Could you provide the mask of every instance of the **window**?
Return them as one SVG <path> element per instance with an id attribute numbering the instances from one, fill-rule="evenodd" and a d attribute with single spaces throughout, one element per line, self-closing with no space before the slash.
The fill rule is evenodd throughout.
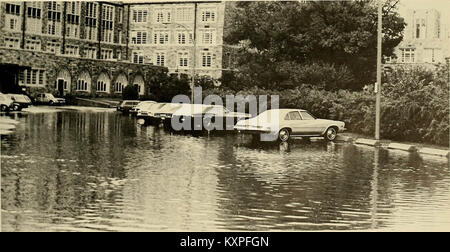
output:
<path id="1" fill-rule="evenodd" d="M 300 111 L 300 113 L 302 117 L 303 120 L 315 120 L 315 117 L 308 113 L 309 112 L 304 111 Z"/>
<path id="2" fill-rule="evenodd" d="M 6 3 L 5 10 L 5 28 L 14 31 L 20 31 L 21 29 L 20 7 L 20 4 L 16 4 Z"/>
<path id="3" fill-rule="evenodd" d="M 98 8 L 98 4 L 94 2 L 87 2 L 86 5 L 85 27 L 85 38 L 89 40 L 96 40 L 97 36 L 97 22 Z"/>
<path id="4" fill-rule="evenodd" d="M 162 31 L 155 31 L 154 34 L 154 44 L 168 44 L 169 42 L 169 32 L 165 30 L 160 30 Z"/>
<path id="5" fill-rule="evenodd" d="M 133 10 L 133 16 L 132 21 L 136 23 L 146 23 L 147 21 L 148 11 L 145 9 L 136 9 L 138 10 Z"/>
<path id="6" fill-rule="evenodd" d="M 76 91 L 89 91 L 90 89 L 90 85 L 91 79 L 89 73 L 85 72 L 84 72 L 82 73 L 81 73 L 77 81 L 76 86 Z"/>
<path id="7" fill-rule="evenodd" d="M 84 57 L 87 58 L 92 59 L 96 59 L 97 57 L 97 49 L 94 47 L 89 47 L 84 49 Z"/>
<path id="8" fill-rule="evenodd" d="M 194 12 L 193 8 L 189 7 L 182 7 L 176 9 L 176 17 L 175 17 L 177 22 L 188 22 L 193 20 L 194 16 Z"/>
<path id="9" fill-rule="evenodd" d="M 215 42 L 215 35 L 216 33 L 214 29 L 204 29 L 200 31 L 200 34 L 201 44 L 207 45 L 214 44 Z"/>
<path id="10" fill-rule="evenodd" d="M 437 48 L 425 48 L 424 53 L 424 61 L 430 63 L 435 63 L 442 60 L 441 54 L 441 50 Z"/>
<path id="11" fill-rule="evenodd" d="M 216 20 L 216 10 L 214 9 L 205 9 L 201 11 L 201 21 L 204 22 L 215 22 Z"/>
<path id="12" fill-rule="evenodd" d="M 80 2 L 68 2 L 67 4 L 66 17 L 66 36 L 69 37 L 78 38 L 79 36 L 80 15 Z"/>
<path id="13" fill-rule="evenodd" d="M 47 52 L 52 53 L 58 55 L 60 54 L 61 50 L 61 48 L 60 43 L 55 42 L 51 41 L 53 42 L 47 42 L 46 51 Z"/>
<path id="14" fill-rule="evenodd" d="M 20 4 L 10 3 L 6 3 L 5 6 L 5 10 L 6 14 L 15 15 L 20 16 L 20 9 L 21 5 Z"/>
<path id="15" fill-rule="evenodd" d="M 35 51 L 40 51 L 41 49 L 41 41 L 36 39 L 29 39 L 31 40 L 26 40 L 25 45 L 25 49 Z"/>
<path id="16" fill-rule="evenodd" d="M 155 12 L 155 22 L 158 23 L 170 23 L 171 21 L 171 10 L 169 9 L 155 9 L 154 14 Z"/>
<path id="17" fill-rule="evenodd" d="M 118 23 L 122 23 L 123 21 L 123 8 L 119 7 L 117 12 L 118 16 Z"/>
<path id="18" fill-rule="evenodd" d="M 188 66 L 189 53 L 187 52 L 179 52 L 178 55 L 178 66 L 181 68 L 187 68 Z"/>
<path id="19" fill-rule="evenodd" d="M 47 27 L 48 25 L 47 32 L 48 34 L 53 35 L 61 35 L 61 3 L 53 2 L 48 2 L 47 5 L 48 10 L 47 14 L 48 22 Z"/>
<path id="20" fill-rule="evenodd" d="M 9 48 L 19 48 L 20 46 L 20 42 L 19 38 L 5 38 L 5 46 Z"/>
<path id="21" fill-rule="evenodd" d="M 121 74 L 117 77 L 117 78 L 114 89 L 114 92 L 119 93 L 121 93 L 123 89 L 128 83 L 126 78 L 125 75 Z"/>
<path id="22" fill-rule="evenodd" d="M 45 81 L 45 71 L 40 69 L 26 69 L 19 72 L 19 85 L 44 85 Z"/>
<path id="23" fill-rule="evenodd" d="M 102 7 L 102 27 L 101 41 L 106 42 L 112 43 L 113 41 L 114 21 L 114 6 L 104 5 Z"/>
<path id="24" fill-rule="evenodd" d="M 111 49 L 101 49 L 101 59 L 106 59 L 104 60 L 111 59 L 113 58 L 113 50 Z"/>
<path id="25" fill-rule="evenodd" d="M 415 61 L 415 49 L 411 48 L 407 48 L 405 49 L 401 49 L 402 53 L 402 63 L 414 63 Z"/>
<path id="26" fill-rule="evenodd" d="M 165 52 L 158 52 L 154 55 L 156 55 L 155 60 L 157 66 L 165 66 Z"/>
<path id="27" fill-rule="evenodd" d="M 42 29 L 41 10 L 41 2 L 28 2 L 27 5 L 27 13 L 26 30 L 31 33 L 38 34 L 42 33 Z"/>
<path id="28" fill-rule="evenodd" d="M 302 120 L 302 119 L 299 112 L 295 111 L 291 112 L 289 112 L 285 117 L 284 119 L 287 120 Z"/>
<path id="29" fill-rule="evenodd" d="M 208 67 L 208 68 L 212 66 L 213 65 L 213 61 L 215 61 L 215 55 L 210 52 L 203 52 L 202 55 L 202 67 Z"/>
<path id="30" fill-rule="evenodd" d="M 177 34 L 177 40 L 178 44 L 192 44 L 193 40 L 193 35 L 190 31 L 189 33 L 186 31 L 178 31 Z"/>
<path id="31" fill-rule="evenodd" d="M 132 40 L 132 44 L 147 44 L 147 32 L 143 31 L 135 31 L 131 32 L 131 34 L 132 38 L 130 39 Z"/>
<path id="32" fill-rule="evenodd" d="M 78 57 L 79 55 L 79 47 L 74 45 L 66 45 L 65 52 L 66 55 L 69 55 Z"/>
<path id="33" fill-rule="evenodd" d="M 142 53 L 143 52 L 133 52 L 133 63 L 139 64 L 143 64 L 144 62 L 144 57 Z"/>
<path id="34" fill-rule="evenodd" d="M 101 73 L 97 81 L 97 92 L 104 92 L 109 93 L 109 88 L 110 80 L 109 78 L 106 74 L 102 73 Z"/>

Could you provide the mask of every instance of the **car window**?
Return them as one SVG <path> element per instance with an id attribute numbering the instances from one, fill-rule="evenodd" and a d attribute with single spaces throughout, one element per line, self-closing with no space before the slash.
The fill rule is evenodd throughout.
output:
<path id="1" fill-rule="evenodd" d="M 290 120 L 290 117 L 288 112 L 284 118 L 284 120 Z"/>
<path id="2" fill-rule="evenodd" d="M 310 114 L 309 113 L 305 111 L 302 111 L 300 112 L 303 120 L 315 120 L 315 117 Z"/>
<path id="3" fill-rule="evenodd" d="M 302 119 L 299 112 L 297 111 L 292 111 L 294 112 L 289 112 L 289 115 L 288 113 L 290 120 L 302 120 Z"/>

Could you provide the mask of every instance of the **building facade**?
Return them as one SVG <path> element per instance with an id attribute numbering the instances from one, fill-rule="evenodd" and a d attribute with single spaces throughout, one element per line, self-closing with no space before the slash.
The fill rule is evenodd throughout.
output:
<path id="1" fill-rule="evenodd" d="M 220 1 L 197 1 L 189 2 L 171 2 L 137 3 L 130 6 L 130 37 L 131 60 L 135 63 L 150 63 L 154 65 L 167 67 L 170 73 L 183 73 L 191 75 L 207 75 L 219 80 L 222 73 L 222 55 L 225 3 Z"/>
<path id="2" fill-rule="evenodd" d="M 16 85 L 23 87 L 31 95 L 40 92 L 53 92 L 61 95 L 70 93 L 80 96 L 96 97 L 100 96 L 115 97 L 120 97 L 123 89 L 127 85 L 137 85 L 140 95 L 144 96 L 151 92 L 148 87 L 150 76 L 156 72 L 168 70 L 149 64 L 135 64 L 130 61 L 130 51 L 128 46 L 129 24 L 129 5 L 118 2 L 89 2 L 85 1 L 69 2 L 58 1 L 54 2 L 5 2 L 1 1 L 0 6 L 0 72 L 2 76 L 0 81 L 2 92 L 8 91 L 8 87 Z"/>
<path id="3" fill-rule="evenodd" d="M 446 58 L 450 57 L 450 36 L 448 18 L 442 15 L 440 11 L 433 9 L 427 10 L 409 10 L 404 18 L 407 25 L 404 31 L 404 36 L 403 40 L 395 50 L 396 57 L 386 59 L 386 63 L 410 65 L 418 64 L 423 65 L 433 65 L 441 63 L 446 63 Z"/>

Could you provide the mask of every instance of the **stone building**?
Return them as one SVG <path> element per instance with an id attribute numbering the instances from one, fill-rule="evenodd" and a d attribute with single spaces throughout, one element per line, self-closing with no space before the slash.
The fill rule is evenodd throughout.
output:
<path id="1" fill-rule="evenodd" d="M 130 6 L 130 38 L 131 60 L 135 63 L 151 63 L 155 65 L 167 67 L 170 73 L 180 73 L 211 76 L 216 79 L 220 78 L 222 73 L 222 55 L 225 3 L 221 1 L 185 1 L 180 3 L 175 1 L 161 2 L 152 3 L 135 3 Z"/>
<path id="2" fill-rule="evenodd" d="M 450 56 L 450 38 L 449 23 L 446 21 L 450 18 L 444 16 L 440 11 L 433 9 L 428 9 L 424 10 L 408 10 L 406 16 L 404 17 L 407 24 L 404 31 L 404 36 L 403 40 L 395 50 L 396 58 L 385 59 L 387 64 L 417 65 L 433 65 L 446 62 L 446 58 Z"/>
<path id="3" fill-rule="evenodd" d="M 167 71 L 167 69 L 149 64 L 135 64 L 130 61 L 130 51 L 128 45 L 129 5 L 118 2 L 59 2 L 5 2 L 1 1 L 0 6 L 0 73 L 2 77 L 0 81 L 0 92 L 6 92 L 11 90 L 17 85 L 21 86 L 28 94 L 33 95 L 39 92 L 52 92 L 60 95 L 71 93 L 78 96 L 97 97 L 120 97 L 123 89 L 127 85 L 137 85 L 140 95 L 147 95 L 150 91 L 148 87 L 150 77 L 158 71 Z"/>

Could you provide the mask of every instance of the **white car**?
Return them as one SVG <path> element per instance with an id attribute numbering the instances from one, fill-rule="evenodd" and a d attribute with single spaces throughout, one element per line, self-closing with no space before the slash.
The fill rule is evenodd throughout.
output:
<path id="1" fill-rule="evenodd" d="M 278 109 L 274 110 L 268 110 L 251 119 L 238 121 L 234 128 L 234 129 L 240 132 L 246 132 L 260 134 L 264 133 L 274 135 L 274 139 L 284 142 L 288 141 L 292 137 L 323 137 L 327 140 L 332 141 L 337 137 L 338 132 L 343 132 L 345 129 L 345 123 L 341 121 L 322 119 L 318 119 L 305 110 L 299 109 Z"/>
<path id="2" fill-rule="evenodd" d="M 66 102 L 64 98 L 58 98 L 54 97 L 54 95 L 50 93 L 41 93 L 43 94 L 38 94 L 36 98 L 36 102 L 39 103 L 51 105 L 54 105 L 59 104 L 57 105 L 65 104 L 65 102 Z"/>
<path id="3" fill-rule="evenodd" d="M 137 115 L 141 109 L 142 108 L 146 107 L 149 104 L 156 104 L 156 102 L 154 101 L 141 101 L 143 102 L 139 102 L 136 106 L 131 109 L 130 109 L 129 113 L 133 115 Z"/>

